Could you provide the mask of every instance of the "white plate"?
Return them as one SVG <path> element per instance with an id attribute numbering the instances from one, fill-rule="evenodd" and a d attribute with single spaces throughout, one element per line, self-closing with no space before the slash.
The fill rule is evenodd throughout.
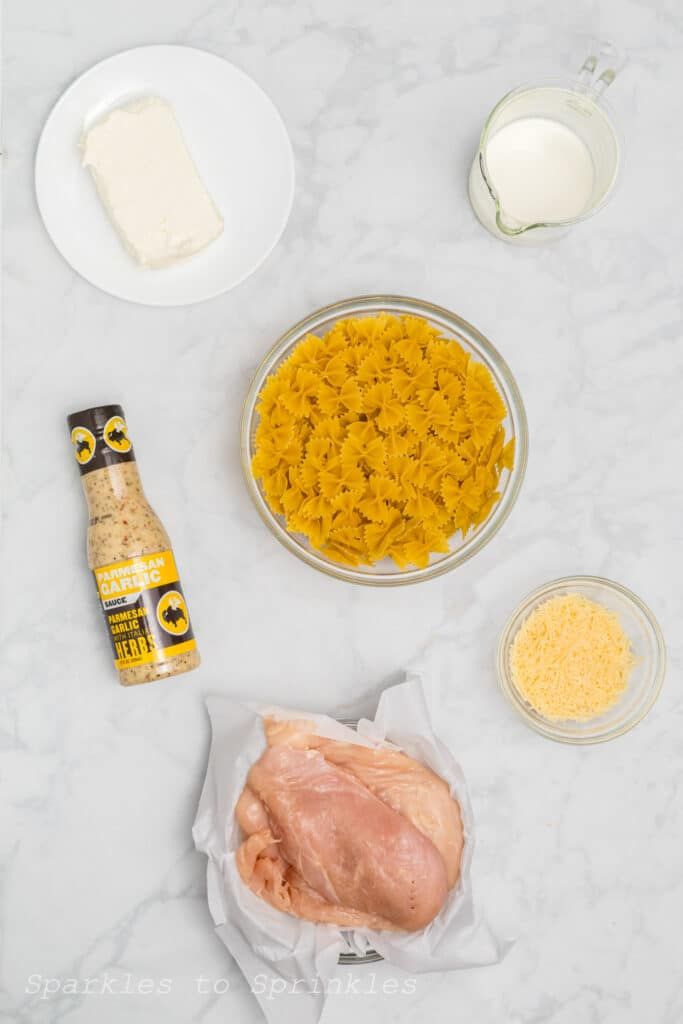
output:
<path id="1" fill-rule="evenodd" d="M 69 264 L 92 284 L 123 299 L 158 306 L 188 305 L 221 294 L 247 278 L 267 257 L 283 233 L 291 208 L 294 189 L 294 160 L 287 131 L 275 106 L 255 82 L 235 66 L 208 52 L 180 46 L 157 45 L 133 49 L 104 60 L 77 79 L 60 98 L 46 122 L 37 148 L 35 174 L 37 200 L 48 234 Z M 79 141 L 83 130 L 113 107 L 143 95 L 158 95 L 172 104 L 189 149 L 205 185 L 224 217 L 224 233 L 201 253 L 174 267 L 159 270 L 141 269 L 126 252 L 99 199 L 90 172 L 80 164 Z"/>

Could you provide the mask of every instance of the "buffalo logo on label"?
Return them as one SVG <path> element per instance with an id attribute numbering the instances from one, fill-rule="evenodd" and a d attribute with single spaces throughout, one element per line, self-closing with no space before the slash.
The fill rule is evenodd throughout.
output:
<path id="1" fill-rule="evenodd" d="M 169 591 L 162 596 L 158 602 L 156 611 L 158 622 L 167 633 L 176 636 L 184 635 L 189 630 L 189 619 L 186 605 L 183 596 L 177 591 Z"/>
<path id="2" fill-rule="evenodd" d="M 72 429 L 71 436 L 71 440 L 74 448 L 74 452 L 77 462 L 81 465 L 85 465 L 94 457 L 96 445 L 95 438 L 92 432 L 84 427 L 77 426 Z"/>
<path id="3" fill-rule="evenodd" d="M 131 450 L 132 444 L 128 436 L 126 423 L 123 418 L 117 415 L 110 418 L 105 425 L 103 434 L 104 440 L 107 446 L 114 451 L 120 453 L 126 453 Z"/>

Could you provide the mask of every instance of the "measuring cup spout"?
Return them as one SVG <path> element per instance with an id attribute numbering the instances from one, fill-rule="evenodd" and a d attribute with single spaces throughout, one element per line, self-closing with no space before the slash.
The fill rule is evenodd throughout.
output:
<path id="1" fill-rule="evenodd" d="M 494 185 L 487 173 L 482 151 L 480 149 L 479 154 L 479 171 L 481 175 L 481 179 L 486 187 L 488 194 L 493 200 L 496 205 L 496 222 L 500 230 L 512 238 L 526 230 L 529 225 L 520 224 L 514 225 L 506 223 L 503 216 L 503 211 L 500 198 Z"/>
<path id="2" fill-rule="evenodd" d="M 499 230 L 509 237 L 515 237 L 535 228 L 543 226 L 539 223 L 522 224 L 516 226 L 506 223 L 502 209 L 499 204 L 496 213 L 496 224 Z"/>
<path id="3" fill-rule="evenodd" d="M 485 184 L 489 194 L 495 205 L 495 214 L 496 224 L 499 230 L 505 235 L 511 238 L 518 236 L 533 228 L 541 225 L 531 223 L 525 224 L 518 222 L 514 223 L 506 221 L 506 215 L 502 207 L 499 195 L 491 180 L 486 168 L 483 153 L 481 150 L 479 156 L 479 166 L 482 180 Z"/>

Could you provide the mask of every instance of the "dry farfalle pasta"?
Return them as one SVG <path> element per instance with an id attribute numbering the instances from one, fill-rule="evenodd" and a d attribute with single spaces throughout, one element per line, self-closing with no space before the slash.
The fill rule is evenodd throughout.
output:
<path id="1" fill-rule="evenodd" d="M 331 560 L 352 566 L 375 563 L 388 556 L 401 568 L 427 566 L 432 553 L 447 553 L 450 536 L 459 530 L 463 535 L 486 519 L 500 496 L 498 485 L 501 470 L 513 468 L 514 438 L 506 442 L 502 424 L 507 410 L 486 367 L 472 359 L 455 340 L 446 339 L 422 317 L 379 315 L 339 321 L 324 337 L 308 335 L 266 382 L 257 400 L 259 417 L 252 470 L 272 511 L 284 517 L 288 530 L 302 534 Z"/>

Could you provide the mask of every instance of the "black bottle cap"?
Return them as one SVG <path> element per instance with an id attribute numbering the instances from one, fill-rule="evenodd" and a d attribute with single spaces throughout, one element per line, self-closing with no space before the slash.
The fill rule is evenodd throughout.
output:
<path id="1" fill-rule="evenodd" d="M 71 414 L 67 418 L 75 457 L 82 474 L 123 462 L 136 461 L 122 407 L 116 403 L 92 408 Z"/>

